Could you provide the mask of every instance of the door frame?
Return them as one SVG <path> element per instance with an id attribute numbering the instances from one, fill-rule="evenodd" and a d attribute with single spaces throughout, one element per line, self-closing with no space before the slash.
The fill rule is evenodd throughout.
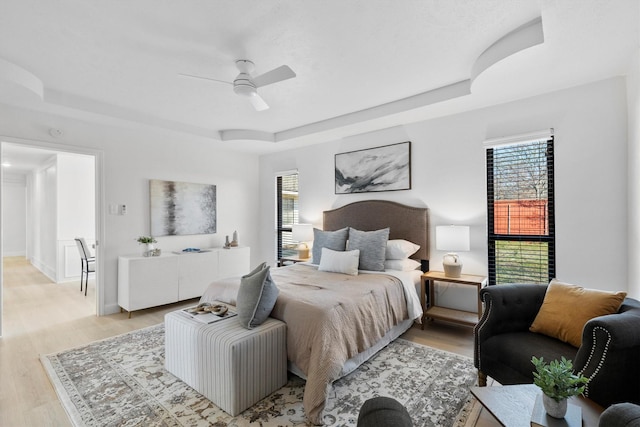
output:
<path id="1" fill-rule="evenodd" d="M 1 146 L 3 142 L 20 145 L 32 148 L 38 148 L 74 154 L 79 154 L 93 156 L 95 167 L 94 171 L 95 199 L 95 227 L 96 245 L 95 252 L 96 256 L 95 275 L 96 297 L 96 315 L 101 316 L 105 314 L 104 302 L 105 300 L 103 283 L 105 235 L 105 229 L 103 213 L 105 191 L 104 190 L 104 151 L 86 147 L 26 139 L 3 135 L 0 135 L 0 163 L 3 160 Z M 3 276 L 3 263 L 0 262 L 0 338 L 3 334 L 3 291 L 4 287 Z M 0 261 L 3 257 L 2 238 L 2 230 L 3 220 L 0 209 Z M 2 196 L 3 186 L 2 177 L 3 173 L 0 169 L 0 208 L 2 204 Z"/>

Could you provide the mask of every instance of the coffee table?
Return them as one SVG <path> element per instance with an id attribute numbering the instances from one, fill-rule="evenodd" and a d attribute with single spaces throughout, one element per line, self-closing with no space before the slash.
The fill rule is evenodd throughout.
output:
<path id="1" fill-rule="evenodd" d="M 522 385 L 516 385 L 472 387 L 470 391 L 501 425 L 507 427 L 530 427 L 531 416 L 536 397 L 541 392 L 539 388 L 533 384 L 526 384 Z M 604 408 L 587 398 L 581 397 L 572 397 L 568 402 L 582 407 L 583 427 L 597 427 L 599 418 Z"/>

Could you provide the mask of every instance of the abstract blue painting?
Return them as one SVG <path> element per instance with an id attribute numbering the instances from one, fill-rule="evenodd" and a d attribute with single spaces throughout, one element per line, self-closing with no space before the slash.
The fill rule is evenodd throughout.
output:
<path id="1" fill-rule="evenodd" d="M 335 155 L 335 194 L 342 194 L 387 191 L 404 190 L 411 189 L 411 179 L 410 166 L 411 160 L 410 141 L 400 143 L 338 154 Z"/>
<path id="2" fill-rule="evenodd" d="M 151 236 L 210 234 L 216 233 L 216 185 L 200 184 L 158 180 L 150 180 Z"/>

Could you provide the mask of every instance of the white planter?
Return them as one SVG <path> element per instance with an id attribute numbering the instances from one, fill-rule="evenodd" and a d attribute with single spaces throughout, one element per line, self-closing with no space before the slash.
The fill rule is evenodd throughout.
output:
<path id="1" fill-rule="evenodd" d="M 548 415 L 555 418 L 561 419 L 565 417 L 567 410 L 567 399 L 562 399 L 561 401 L 557 401 L 543 393 L 543 405 Z"/>
<path id="2" fill-rule="evenodd" d="M 155 247 L 153 243 L 145 243 L 147 244 L 143 244 L 144 252 L 143 250 L 143 255 L 146 256 L 150 256 Z"/>

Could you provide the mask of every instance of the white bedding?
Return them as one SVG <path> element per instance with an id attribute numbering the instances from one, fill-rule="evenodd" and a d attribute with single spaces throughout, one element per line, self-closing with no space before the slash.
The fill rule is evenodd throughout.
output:
<path id="1" fill-rule="evenodd" d="M 401 280 L 404 287 L 405 297 L 407 301 L 407 307 L 409 318 L 417 320 L 420 324 L 423 312 L 421 303 L 417 292 L 417 288 L 420 284 L 420 280 L 422 273 L 420 270 L 405 271 L 393 270 L 385 270 L 384 272 L 366 271 L 361 270 L 360 273 L 367 274 L 386 274 L 394 276 Z"/>

